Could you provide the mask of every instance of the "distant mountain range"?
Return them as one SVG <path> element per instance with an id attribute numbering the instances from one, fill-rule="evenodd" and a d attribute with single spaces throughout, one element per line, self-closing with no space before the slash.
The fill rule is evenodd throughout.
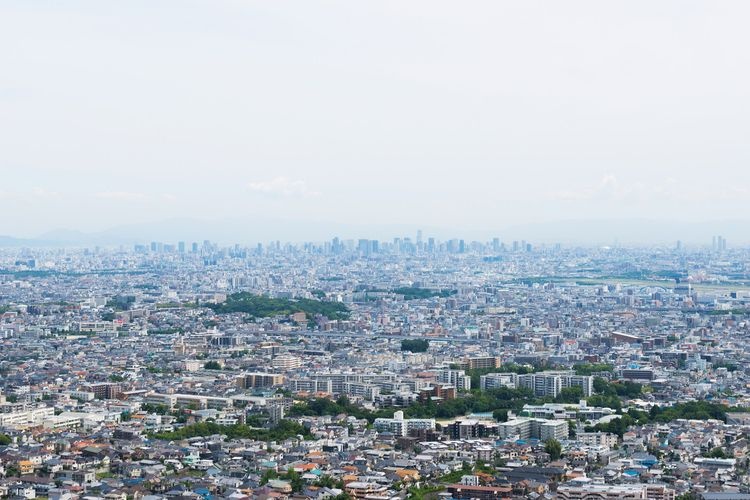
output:
<path id="1" fill-rule="evenodd" d="M 337 236 L 343 239 L 369 238 L 389 241 L 396 237 L 416 237 L 417 230 L 422 229 L 425 240 L 433 236 L 441 240 L 456 238 L 485 241 L 498 237 L 507 244 L 515 240 L 525 240 L 534 244 L 546 243 L 579 244 L 585 245 L 642 244 L 673 245 L 679 240 L 688 245 L 710 245 L 713 236 L 720 235 L 727 239 L 729 247 L 750 244 L 750 220 L 731 220 L 706 222 L 664 221 L 640 219 L 614 220 L 569 220 L 513 225 L 495 230 L 486 230 L 475 228 L 443 228 L 402 224 L 387 225 L 379 224 L 347 224 L 310 221 L 293 221 L 273 219 L 238 219 L 205 220 L 184 218 L 142 224 L 131 224 L 114 227 L 103 231 L 89 232 L 61 229 L 48 232 L 33 238 L 18 238 L 10 236 L 0 236 L 0 247 L 65 247 L 130 245 L 154 241 L 171 242 L 184 241 L 188 242 L 210 240 L 225 244 L 251 244 L 278 240 L 296 242 L 329 240 Z"/>
<path id="2" fill-rule="evenodd" d="M 684 244 L 710 246 L 713 236 L 720 235 L 727 239 L 729 247 L 750 244 L 750 220 L 690 221 L 664 221 L 644 219 L 626 219 L 624 220 L 573 220 L 520 225 L 508 227 L 505 234 L 518 235 L 531 242 L 540 242 L 583 243 L 608 245 L 617 244 L 665 244 L 674 245 L 679 240 Z"/>

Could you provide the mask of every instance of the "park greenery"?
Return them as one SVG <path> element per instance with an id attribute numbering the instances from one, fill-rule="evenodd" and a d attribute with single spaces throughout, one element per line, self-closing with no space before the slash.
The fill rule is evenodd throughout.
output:
<path id="1" fill-rule="evenodd" d="M 202 422 L 182 427 L 171 432 L 154 433 L 150 436 L 154 439 L 171 441 L 182 440 L 197 437 L 205 437 L 215 435 L 224 435 L 229 439 L 248 439 L 260 441 L 281 441 L 301 435 L 307 439 L 310 435 L 309 430 L 300 424 L 290 420 L 282 420 L 273 429 L 255 428 L 243 424 L 227 425 L 220 425 L 213 422 Z"/>
<path id="2" fill-rule="evenodd" d="M 422 339 L 405 339 L 401 341 L 401 351 L 406 351 L 414 353 L 426 352 L 429 347 L 429 341 Z"/>
<path id="3" fill-rule="evenodd" d="M 293 405 L 289 412 L 290 416 L 301 416 L 348 415 L 360 419 L 366 419 L 371 423 L 377 418 L 388 418 L 392 416 L 393 410 L 385 410 L 387 409 L 372 411 L 351 403 L 347 397 L 342 396 L 335 400 L 336 401 L 326 398 L 313 398 L 301 401 Z"/>
<path id="4" fill-rule="evenodd" d="M 528 389 L 499 388 L 482 392 L 476 391 L 461 395 L 457 398 L 437 402 L 430 399 L 401 408 L 407 418 L 428 418 L 447 419 L 472 413 L 495 412 L 499 410 L 511 410 L 520 411 L 524 404 L 533 404 L 539 401 Z M 365 419 L 371 422 L 376 418 L 391 418 L 394 410 L 390 408 L 386 409 L 369 410 L 353 404 L 345 397 L 341 397 L 334 401 L 326 398 L 314 398 L 302 401 L 294 405 L 290 411 L 290 416 L 350 415 L 360 419 Z M 497 415 L 501 417 L 502 413 L 498 411 Z"/>
<path id="5" fill-rule="evenodd" d="M 706 420 L 713 419 L 726 422 L 728 412 L 747 410 L 742 408 L 731 408 L 721 404 L 704 401 L 690 401 L 692 402 L 679 403 L 666 407 L 654 406 L 647 412 L 630 408 L 619 418 L 614 419 L 604 424 L 586 427 L 585 431 L 599 431 L 612 433 L 622 437 L 629 427 L 635 425 L 644 425 L 648 423 L 667 423 L 678 419 L 693 420 Z"/>
<path id="6" fill-rule="evenodd" d="M 610 382 L 600 377 L 595 377 L 593 383 L 594 394 L 587 399 L 587 403 L 591 406 L 600 407 L 606 407 L 618 410 L 622 409 L 622 402 L 621 398 L 636 398 L 642 395 L 644 387 L 640 384 L 627 381 L 622 381 Z"/>
<path id="7" fill-rule="evenodd" d="M 295 313 L 302 312 L 306 314 L 309 319 L 318 316 L 323 316 L 332 320 L 346 319 L 350 311 L 343 303 L 322 301 L 310 299 L 293 299 L 271 298 L 246 292 L 240 292 L 228 296 L 226 301 L 220 304 L 212 304 L 208 306 L 218 314 L 241 313 L 247 314 L 253 318 L 261 318 L 290 315 Z"/>
<path id="8" fill-rule="evenodd" d="M 426 299 L 428 298 L 437 297 L 446 298 L 456 293 L 456 290 L 434 290 L 416 287 L 402 287 L 391 290 L 393 293 L 404 296 L 404 300 Z"/>

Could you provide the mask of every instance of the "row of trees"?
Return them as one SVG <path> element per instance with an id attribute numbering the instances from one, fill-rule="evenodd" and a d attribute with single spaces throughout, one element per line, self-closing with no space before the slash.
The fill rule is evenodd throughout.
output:
<path id="1" fill-rule="evenodd" d="M 454 399 L 445 400 L 438 403 L 432 400 L 416 403 L 401 409 L 408 418 L 452 418 L 470 413 L 493 412 L 507 420 L 507 410 L 519 411 L 526 404 L 532 404 L 540 402 L 529 389 L 512 389 L 504 387 L 481 392 L 478 391 L 466 394 Z M 290 416 L 313 416 L 346 414 L 361 419 L 366 419 L 371 422 L 376 418 L 392 416 L 393 409 L 383 409 L 372 411 L 353 404 L 343 395 L 335 401 L 325 398 L 314 398 L 294 405 L 290 411 Z M 577 402 L 580 392 L 572 391 L 576 394 L 570 398 Z"/>
<path id="2" fill-rule="evenodd" d="M 434 297 L 439 297 L 446 298 L 456 293 L 456 290 L 433 290 L 415 287 L 403 287 L 392 290 L 393 293 L 404 296 L 404 300 L 424 299 Z"/>
<path id="3" fill-rule="evenodd" d="M 213 422 L 202 422 L 185 426 L 170 432 L 155 433 L 150 437 L 161 440 L 178 440 L 215 435 L 226 435 L 228 439 L 250 439 L 260 441 L 280 441 L 300 435 L 306 438 L 311 436 L 310 431 L 299 423 L 289 420 L 281 420 L 276 427 L 269 429 L 261 429 L 253 428 L 243 424 L 227 425 L 220 425 Z"/>
<path id="4" fill-rule="evenodd" d="M 678 403 L 672 406 L 663 408 L 656 406 L 652 407 L 649 412 L 642 411 L 631 408 L 619 418 L 612 420 L 605 424 L 598 424 L 592 427 L 587 427 L 586 431 L 600 431 L 613 433 L 621 437 L 630 426 L 658 422 L 664 423 L 679 419 L 698 420 L 705 420 L 712 419 L 726 421 L 727 412 L 735 410 L 724 405 L 705 401 L 693 401 L 695 402 Z"/>
<path id="5" fill-rule="evenodd" d="M 499 421 L 506 421 L 509 409 L 519 413 L 525 404 L 538 404 L 550 398 L 535 398 L 529 389 L 497 388 L 489 391 L 468 393 L 458 398 L 437 403 L 431 400 L 414 404 L 402 409 L 408 418 L 452 418 L 470 413 L 492 412 L 495 419 Z M 644 425 L 651 422 L 667 422 L 679 419 L 694 419 L 701 420 L 714 419 L 726 421 L 726 413 L 735 410 L 724 405 L 703 401 L 676 404 L 666 408 L 654 407 L 648 412 L 631 408 L 619 418 L 587 429 L 613 433 L 622 436 L 631 425 Z M 373 411 L 354 405 L 345 397 L 340 397 L 335 401 L 325 398 L 310 399 L 293 406 L 290 414 L 299 416 L 310 415 L 332 415 L 345 414 L 372 422 L 376 418 L 391 416 L 393 409 L 381 409 Z M 562 390 L 555 401 L 562 403 L 576 403 L 582 396 L 581 389 L 577 387 Z M 610 395 L 593 395 L 588 402 L 603 403 L 621 412 L 621 397 Z M 637 389 L 631 386 L 620 390 L 626 392 L 632 392 Z M 617 383 L 610 383 L 607 387 L 622 385 Z"/>

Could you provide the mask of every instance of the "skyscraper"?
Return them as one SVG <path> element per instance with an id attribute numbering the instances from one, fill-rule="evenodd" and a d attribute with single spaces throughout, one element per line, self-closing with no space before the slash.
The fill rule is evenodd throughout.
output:
<path id="1" fill-rule="evenodd" d="M 726 239 L 721 236 L 722 235 L 717 235 L 712 238 L 712 250 L 721 252 L 726 250 Z"/>

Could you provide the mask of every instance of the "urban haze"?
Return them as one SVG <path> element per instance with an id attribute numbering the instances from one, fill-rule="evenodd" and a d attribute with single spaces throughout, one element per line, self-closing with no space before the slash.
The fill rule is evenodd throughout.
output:
<path id="1" fill-rule="evenodd" d="M 0 498 L 60 500 L 398 500 L 509 499 L 548 500 L 750 500 L 750 147 L 750 30 L 750 3 L 737 1 L 344 1 L 166 0 L 98 1 L 4 0 L 0 7 Z"/>

